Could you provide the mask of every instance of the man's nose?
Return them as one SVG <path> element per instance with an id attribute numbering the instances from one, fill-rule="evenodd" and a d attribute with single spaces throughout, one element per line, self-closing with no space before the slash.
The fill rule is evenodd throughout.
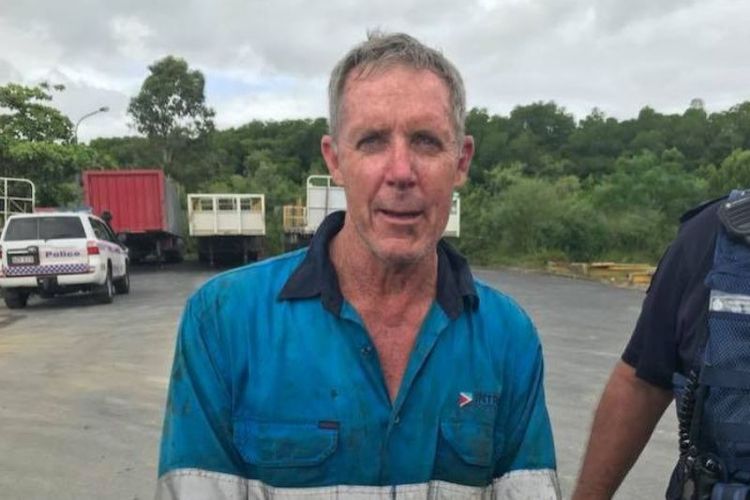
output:
<path id="1" fill-rule="evenodd" d="M 412 187 L 416 182 L 414 158 L 410 150 L 408 141 L 404 139 L 395 140 L 392 145 L 386 169 L 386 182 L 390 185 L 402 188 Z"/>

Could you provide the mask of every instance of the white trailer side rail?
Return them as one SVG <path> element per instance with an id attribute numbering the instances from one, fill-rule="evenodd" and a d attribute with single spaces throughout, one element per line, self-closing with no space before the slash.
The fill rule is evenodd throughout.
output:
<path id="1" fill-rule="evenodd" d="M 346 200 L 344 188 L 333 184 L 331 176 L 325 175 L 313 175 L 308 177 L 307 181 L 306 198 L 306 232 L 312 234 L 320 225 L 325 218 L 333 212 L 340 210 L 346 210 Z"/>
<path id="2" fill-rule="evenodd" d="M 33 182 L 27 179 L 6 177 L 0 177 L 0 228 L 1 230 L 10 215 L 21 213 L 30 213 L 34 211 L 35 203 L 35 186 Z"/>
<path id="3" fill-rule="evenodd" d="M 188 203 L 189 233 L 192 236 L 262 236 L 266 235 L 265 212 L 265 200 L 263 194 L 188 194 Z"/>

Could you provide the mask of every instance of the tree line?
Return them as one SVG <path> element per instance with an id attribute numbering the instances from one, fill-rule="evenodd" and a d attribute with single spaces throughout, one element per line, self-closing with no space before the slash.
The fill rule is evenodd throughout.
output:
<path id="1" fill-rule="evenodd" d="M 697 203 L 719 196 L 733 188 L 750 186 L 750 102 L 744 102 L 723 111 L 708 113 L 698 98 L 682 113 L 664 114 L 645 106 L 634 119 L 619 120 L 596 109 L 580 120 L 552 101 L 518 105 L 507 115 L 492 114 L 480 107 L 469 111 L 465 128 L 476 140 L 476 153 L 470 172 L 470 181 L 462 190 L 461 238 L 454 243 L 476 263 L 541 262 L 548 259 L 587 260 L 654 261 L 675 234 L 680 214 Z M 31 178 L 37 185 L 39 205 L 72 206 L 80 202 L 79 171 L 92 168 L 162 168 L 184 186 L 186 192 L 265 193 L 270 251 L 279 251 L 282 205 L 303 202 L 306 176 L 326 172 L 319 150 L 320 137 L 328 130 L 325 118 L 254 122 L 218 131 L 213 124 L 214 111 L 205 103 L 203 74 L 171 55 L 153 64 L 138 94 L 131 99 L 129 113 L 140 136 L 99 138 L 86 145 L 76 144 L 70 121 L 50 104 L 52 94 L 64 89 L 44 84 L 33 88 L 11 83 L 0 88 L 0 175 Z"/>

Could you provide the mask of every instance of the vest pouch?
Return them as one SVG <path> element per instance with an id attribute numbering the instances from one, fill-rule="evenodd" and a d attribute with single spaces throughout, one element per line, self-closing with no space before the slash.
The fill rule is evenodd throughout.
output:
<path id="1" fill-rule="evenodd" d="M 727 475 L 731 479 L 735 474 L 750 470 L 750 315 L 732 312 L 719 311 L 712 305 L 712 310 L 709 316 L 710 337 L 705 352 L 705 363 L 701 372 L 701 383 L 708 386 L 708 394 L 705 400 L 701 441 L 708 444 L 707 450 L 716 453 L 724 463 Z"/>
<path id="2" fill-rule="evenodd" d="M 321 478 L 326 478 L 329 459 L 337 449 L 339 432 L 337 422 L 273 422 L 244 419 L 234 422 L 234 445 L 247 465 L 246 476 L 277 487 L 304 487 L 313 484 L 320 484 Z"/>
<path id="3" fill-rule="evenodd" d="M 734 483 L 718 483 L 712 488 L 710 500 L 742 500 L 750 498 L 750 486 L 744 484 Z"/>

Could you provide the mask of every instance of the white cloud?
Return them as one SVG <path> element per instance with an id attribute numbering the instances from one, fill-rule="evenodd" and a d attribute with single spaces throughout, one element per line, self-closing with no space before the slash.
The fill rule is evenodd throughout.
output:
<path id="1" fill-rule="evenodd" d="M 116 16 L 110 22 L 112 33 L 112 37 L 117 44 L 117 49 L 120 54 L 129 58 L 142 58 L 148 55 L 147 46 L 148 40 L 153 37 L 153 30 L 136 16 Z"/>
<path id="2" fill-rule="evenodd" d="M 709 110 L 721 109 L 750 98 L 750 71 L 744 53 L 750 38 L 744 22 L 750 15 L 750 4 L 741 0 L 658 0 L 470 0 L 462 3 L 451 0 L 387 0 L 369 4 L 339 0 L 312 3 L 301 0 L 152 1 L 140 0 L 111 0 L 107 2 L 28 0 L 24 2 L 0 1 L 0 82 L 32 83 L 56 77 L 70 89 L 54 101 L 73 119 L 99 106 L 108 105 L 112 111 L 82 123 L 81 132 L 108 135 L 128 133 L 126 106 L 148 73 L 147 66 L 169 53 L 182 57 L 206 75 L 209 105 L 216 109 L 219 126 L 238 125 L 247 120 L 318 116 L 325 114 L 325 84 L 330 69 L 348 48 L 364 39 L 367 28 L 407 32 L 440 49 L 460 68 L 466 80 L 470 105 L 483 106 L 496 113 L 508 113 L 513 106 L 539 100 L 554 100 L 581 117 L 595 106 L 621 118 L 635 116 L 643 104 L 667 112 L 684 110 L 693 97 L 703 97 Z"/>

